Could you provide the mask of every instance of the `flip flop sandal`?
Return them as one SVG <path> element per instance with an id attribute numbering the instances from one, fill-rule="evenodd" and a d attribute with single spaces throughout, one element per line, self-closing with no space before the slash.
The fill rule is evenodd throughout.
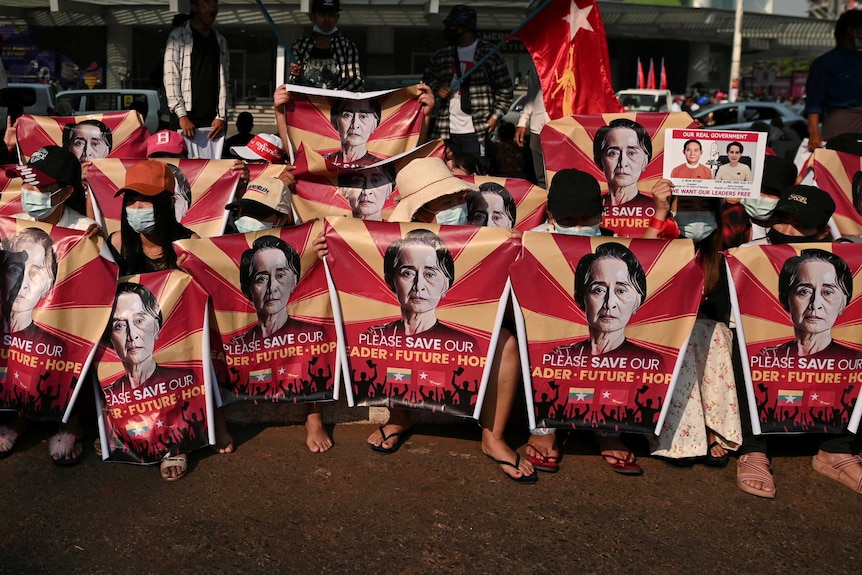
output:
<path id="1" fill-rule="evenodd" d="M 737 486 L 744 492 L 759 497 L 770 499 L 774 499 L 776 493 L 774 479 L 770 467 L 770 461 L 768 457 L 764 455 L 755 453 L 742 455 L 738 458 L 737 473 Z M 758 481 L 764 484 L 773 487 L 771 491 L 761 489 L 757 489 L 743 482 L 746 481 Z"/>
<path id="2" fill-rule="evenodd" d="M 704 462 L 706 466 L 717 468 L 723 468 L 727 466 L 731 455 L 727 449 L 724 456 L 716 456 L 712 455 L 712 449 L 720 444 L 717 440 L 708 445 L 706 458 Z"/>
<path id="3" fill-rule="evenodd" d="M 533 466 L 537 470 L 549 473 L 556 473 L 559 469 L 559 462 L 562 456 L 548 456 L 543 459 L 527 454 L 527 459 Z"/>
<path id="4" fill-rule="evenodd" d="M 56 433 L 49 439 L 48 444 L 49 453 L 54 464 L 61 467 L 67 467 L 76 465 L 81 459 L 83 455 L 83 440 L 72 433 L 63 431 Z M 77 456 L 69 458 L 79 444 L 81 448 Z"/>
<path id="5" fill-rule="evenodd" d="M 401 432 L 394 432 L 388 435 L 384 432 L 384 426 L 379 426 L 379 430 L 383 438 L 381 445 L 376 445 L 370 444 L 370 448 L 374 451 L 381 454 L 392 454 L 398 451 L 403 444 L 407 441 L 412 434 L 411 427 Z M 389 448 L 383 447 L 383 443 L 394 437 L 398 438 L 397 439 L 396 443 Z"/>
<path id="6" fill-rule="evenodd" d="M 862 458 L 859 456 L 850 456 L 835 463 L 829 463 L 819 460 L 815 454 L 812 460 L 812 465 L 815 471 L 839 482 L 849 487 L 858 493 L 862 493 L 862 475 L 858 480 L 854 480 L 845 470 L 847 466 L 862 464 Z"/>
<path id="7" fill-rule="evenodd" d="M 535 470 L 530 475 L 526 475 L 521 471 L 522 475 L 518 478 L 507 473 L 503 472 L 508 478 L 518 483 L 525 484 L 532 484 L 538 482 L 538 475 Z M 521 458 L 520 454 L 516 452 L 516 460 L 514 464 L 507 461 L 498 460 L 489 455 L 485 455 L 496 463 L 502 465 L 512 467 L 520 471 L 519 467 Z"/>
<path id="8" fill-rule="evenodd" d="M 635 457 L 632 452 L 628 452 L 624 460 L 611 455 L 601 455 L 612 469 L 617 473 L 629 476 L 638 476 L 643 475 L 644 471 L 639 465 L 634 462 Z M 615 462 L 608 461 L 607 458 L 611 458 L 615 460 Z"/>
<path id="9" fill-rule="evenodd" d="M 4 425 L 5 426 L 0 426 L 0 460 L 8 457 L 12 454 L 14 447 L 19 435 L 14 429 Z"/>
<path id="10" fill-rule="evenodd" d="M 183 454 L 173 456 L 165 456 L 160 464 L 160 474 L 164 480 L 170 482 L 177 481 L 185 477 L 188 465 L 187 455 Z M 173 477 L 165 475 L 166 470 L 173 467 L 179 468 L 181 472 Z"/>

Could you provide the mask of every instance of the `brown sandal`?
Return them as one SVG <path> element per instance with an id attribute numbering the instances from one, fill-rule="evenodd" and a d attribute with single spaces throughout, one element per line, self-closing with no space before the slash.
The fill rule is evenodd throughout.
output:
<path id="1" fill-rule="evenodd" d="M 771 471 L 769 458 L 765 454 L 755 453 L 742 455 L 738 458 L 737 473 L 737 485 L 743 492 L 760 497 L 770 499 L 774 499 L 776 494 L 774 479 Z M 745 481 L 757 481 L 761 482 L 766 486 L 771 486 L 773 490 L 759 489 L 755 488 L 745 483 Z"/>
<path id="2" fill-rule="evenodd" d="M 821 460 L 815 455 L 812 460 L 812 465 L 815 471 L 837 481 L 849 487 L 858 493 L 862 493 L 862 475 L 858 480 L 854 480 L 845 470 L 848 466 L 862 464 L 862 458 L 859 456 L 850 456 L 835 463 L 830 464 Z"/>

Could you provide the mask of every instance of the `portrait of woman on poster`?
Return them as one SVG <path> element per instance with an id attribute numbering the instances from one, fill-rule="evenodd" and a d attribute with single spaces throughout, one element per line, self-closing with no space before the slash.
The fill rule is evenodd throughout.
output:
<path id="1" fill-rule="evenodd" d="M 367 149 L 367 144 L 371 136 L 377 128 L 380 122 L 382 113 L 380 103 L 374 99 L 357 100 L 347 99 L 334 99 L 330 111 L 330 119 L 333 127 L 337 130 L 342 149 L 326 156 L 326 160 L 339 167 L 358 167 L 373 164 L 384 159 L 371 154 Z"/>
<path id="2" fill-rule="evenodd" d="M 514 226 L 516 219 L 516 205 L 509 191 L 501 185 L 493 182 L 487 182 L 480 185 L 478 192 L 469 192 L 466 199 L 469 225 L 506 229 L 511 230 Z"/>
<path id="3" fill-rule="evenodd" d="M 794 328 L 794 339 L 779 345 L 762 349 L 758 355 L 768 357 L 825 357 L 848 358 L 859 357 L 859 353 L 835 342 L 832 337 L 832 329 L 837 320 L 844 312 L 853 294 L 853 276 L 847 263 L 837 255 L 820 249 L 804 249 L 799 256 L 793 256 L 784 262 L 778 280 L 778 299 L 784 309 L 789 313 Z"/>
<path id="4" fill-rule="evenodd" d="M 593 142 L 594 162 L 603 172 L 608 185 L 608 194 L 605 201 L 606 206 L 616 206 L 639 200 L 651 206 L 651 199 L 638 191 L 637 182 L 646 169 L 652 158 L 652 141 L 646 129 L 637 122 L 624 118 L 618 118 L 598 130 L 595 135 Z"/>
<path id="5" fill-rule="evenodd" d="M 394 173 L 388 168 L 380 167 L 340 174 L 338 178 L 338 192 L 348 201 L 354 218 L 372 221 L 382 221 L 382 210 L 385 203 L 393 193 L 395 185 Z"/>

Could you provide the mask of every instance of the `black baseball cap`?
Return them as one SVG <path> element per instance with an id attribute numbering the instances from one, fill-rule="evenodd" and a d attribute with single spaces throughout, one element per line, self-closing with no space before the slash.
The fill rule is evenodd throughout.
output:
<path id="1" fill-rule="evenodd" d="M 800 185 L 794 185 L 787 188 L 782 192 L 778 202 L 773 211 L 773 216 L 780 214 L 788 214 L 798 223 L 800 228 L 821 228 L 827 225 L 835 210 L 835 203 L 831 196 L 825 191 L 814 186 Z"/>
<path id="2" fill-rule="evenodd" d="M 553 176 L 548 192 L 547 208 L 554 219 L 558 221 L 573 216 L 595 217 L 602 215 L 602 207 L 601 190 L 598 182 L 591 174 L 575 169 L 564 169 L 559 171 Z"/>
<path id="3" fill-rule="evenodd" d="M 797 167 L 790 161 L 778 156 L 772 156 L 766 155 L 764 161 L 763 176 L 761 184 L 761 188 L 774 192 L 775 195 L 781 195 L 779 193 L 795 183 L 797 176 Z"/>
<path id="4" fill-rule="evenodd" d="M 862 156 L 862 134 L 858 133 L 843 133 L 832 137 L 827 140 L 825 145 L 826 149 Z"/>
<path id="5" fill-rule="evenodd" d="M 474 9 L 464 5 L 455 5 L 443 21 L 444 26 L 449 27 L 454 27 L 459 26 L 469 29 L 473 31 L 477 31 L 477 14 Z"/>
<path id="6" fill-rule="evenodd" d="M 43 186 L 58 182 L 65 185 L 71 185 L 77 187 L 81 187 L 81 166 L 79 161 L 71 152 L 61 147 L 52 145 L 40 148 L 30 156 L 27 164 L 6 169 L 6 176 L 11 177 L 21 177 L 27 185 Z"/>
<path id="7" fill-rule="evenodd" d="M 340 5 L 340 0 L 312 0 L 311 11 L 312 13 L 331 12 L 338 12 L 341 10 Z"/>

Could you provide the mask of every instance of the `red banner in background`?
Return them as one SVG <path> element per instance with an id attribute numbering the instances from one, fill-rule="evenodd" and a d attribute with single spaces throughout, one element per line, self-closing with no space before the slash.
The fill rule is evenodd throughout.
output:
<path id="1" fill-rule="evenodd" d="M 66 148 L 83 162 L 105 157 L 116 158 L 146 158 L 146 141 L 149 135 L 147 128 L 141 122 L 140 115 L 134 111 L 122 111 L 82 116 L 53 116 L 49 117 L 25 115 L 21 116 L 16 123 L 18 144 L 20 153 L 26 162 L 30 155 L 43 146 L 54 145 Z"/>
<path id="2" fill-rule="evenodd" d="M 533 383 L 528 393 L 528 406 L 532 406 L 531 423 L 537 426 L 653 433 L 660 427 L 673 388 L 682 352 L 694 324 L 702 291 L 703 275 L 695 263 L 692 243 L 687 240 L 641 240 L 590 238 L 526 232 L 523 237 L 522 257 L 511 266 L 512 287 L 518 303 L 516 307 L 524 381 Z"/>
<path id="3" fill-rule="evenodd" d="M 226 205 L 232 201 L 239 178 L 240 172 L 230 169 L 235 163 L 231 160 L 200 160 L 163 158 L 157 160 L 170 164 L 175 180 L 175 211 L 179 221 L 201 237 L 219 236 L 223 233 L 227 216 Z M 119 230 L 122 210 L 122 196 L 116 197 L 116 193 L 124 184 L 126 170 L 141 160 L 102 159 L 94 161 L 88 170 L 88 182 L 108 235 Z"/>
<path id="4" fill-rule="evenodd" d="M 504 230 L 475 227 L 367 222 L 345 218 L 327 219 L 328 265 L 338 294 L 343 325 L 347 380 L 359 405 L 399 407 L 446 412 L 460 416 L 478 418 L 493 353 L 493 346 L 502 316 L 499 308 L 507 293 L 508 267 L 519 251 L 519 244 Z"/>
<path id="5" fill-rule="evenodd" d="M 103 239 L 89 239 L 81 232 L 28 221 L 0 217 L 0 236 L 2 240 L 2 298 L 3 346 L 0 352 L 0 409 L 12 409 L 30 418 L 58 420 L 66 417 L 74 401 L 73 394 L 80 385 L 110 314 L 117 274 L 117 266 L 98 256 Z"/>
<path id="6" fill-rule="evenodd" d="M 744 369 L 753 429 L 756 434 L 794 432 L 840 433 L 847 429 L 856 433 L 860 415 L 858 401 L 862 380 L 862 247 L 857 244 L 824 243 L 752 246 L 730 250 L 726 258 L 733 282 L 737 331 Z"/>
<path id="7" fill-rule="evenodd" d="M 217 333 L 212 353 L 224 404 L 246 401 L 286 402 L 291 403 L 337 399 L 336 382 L 340 381 L 336 358 L 337 338 L 324 268 L 312 247 L 312 241 L 324 229 L 323 221 L 319 221 L 295 227 L 212 238 L 176 242 L 178 253 L 188 254 L 183 266 L 200 283 L 207 286 L 213 303 L 214 321 L 210 328 Z"/>
<path id="8" fill-rule="evenodd" d="M 184 272 L 169 270 L 121 278 L 105 336 L 96 354 L 98 382 L 103 396 L 103 415 L 100 419 L 103 451 L 110 460 L 140 463 L 156 463 L 168 454 L 177 455 L 210 444 L 208 433 L 212 404 L 204 362 L 210 363 L 204 328 L 207 312 L 207 293 Z"/>
<path id="9" fill-rule="evenodd" d="M 541 83 L 545 108 L 552 119 L 578 114 L 592 114 L 624 111 L 613 90 L 610 69 L 610 63 L 604 26 L 595 0 L 553 0 L 518 32 L 518 36 L 531 54 Z"/>

